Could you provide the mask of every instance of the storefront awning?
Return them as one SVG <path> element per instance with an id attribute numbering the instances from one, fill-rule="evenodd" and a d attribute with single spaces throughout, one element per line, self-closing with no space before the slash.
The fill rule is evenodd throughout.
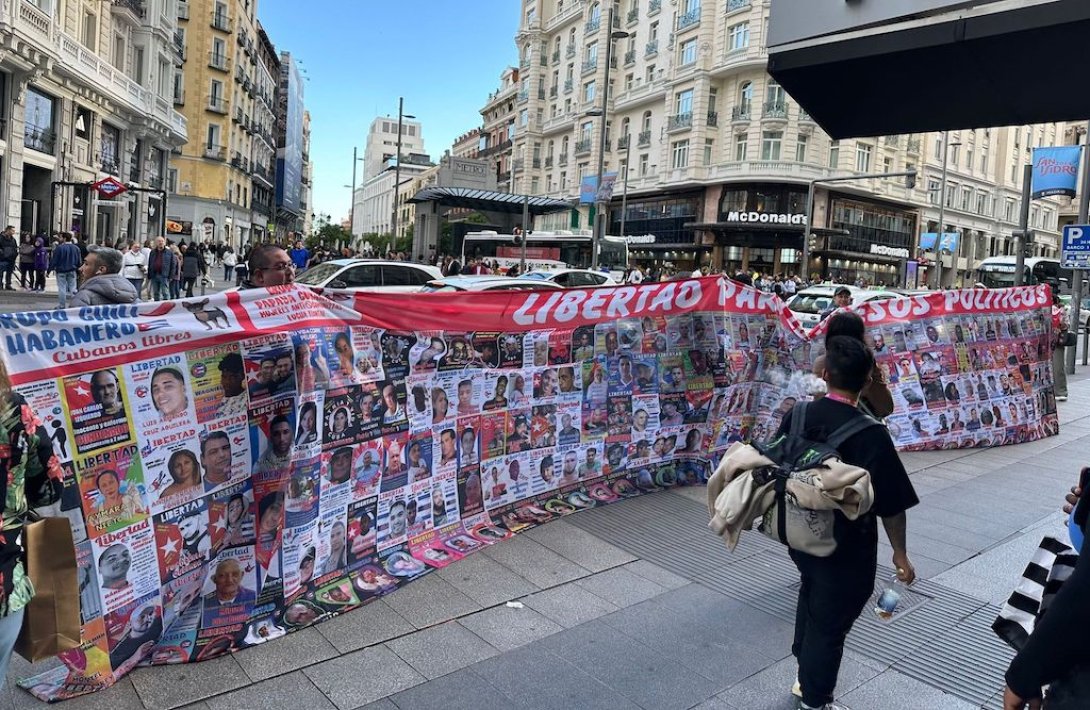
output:
<path id="1" fill-rule="evenodd" d="M 413 203 L 436 202 L 442 207 L 454 207 L 492 212 L 515 214 L 521 213 L 527 204 L 530 215 L 537 216 L 570 210 L 574 204 L 565 200 L 467 188 L 430 187 L 417 192 L 408 202 Z"/>

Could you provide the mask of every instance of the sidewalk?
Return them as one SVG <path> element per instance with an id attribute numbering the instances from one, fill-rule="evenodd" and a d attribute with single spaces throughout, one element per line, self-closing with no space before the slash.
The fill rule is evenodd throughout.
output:
<path id="1" fill-rule="evenodd" d="M 733 555 L 707 529 L 703 487 L 658 493 L 570 516 L 486 549 L 356 611 L 250 650 L 204 663 L 140 669 L 109 690 L 65 703 L 67 709 L 282 708 L 401 710 L 507 708 L 620 708 L 728 710 L 788 710 L 795 665 L 789 654 L 797 576 L 782 547 L 749 533 Z M 888 710 L 1001 708 L 1002 674 L 1012 654 L 988 628 L 1043 534 L 1061 530 L 1060 499 L 1090 454 L 1090 379 L 1072 376 L 1070 401 L 1061 404 L 1061 435 L 1043 441 L 1005 448 L 906 454 L 904 459 L 923 502 L 909 513 L 909 549 L 920 577 L 904 616 L 884 625 L 866 611 L 850 638 L 837 695 L 854 710 Z M 39 708 L 43 705 L 11 683 L 31 669 L 16 656 L 0 708 Z M 883 544 L 879 561 L 888 565 L 891 550 Z"/>

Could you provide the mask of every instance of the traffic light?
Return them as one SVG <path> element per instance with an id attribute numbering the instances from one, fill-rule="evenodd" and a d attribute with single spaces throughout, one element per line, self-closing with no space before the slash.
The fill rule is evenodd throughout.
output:
<path id="1" fill-rule="evenodd" d="M 812 252 L 817 250 L 818 246 L 818 240 L 815 234 L 812 233 L 808 235 L 808 249 Z"/>

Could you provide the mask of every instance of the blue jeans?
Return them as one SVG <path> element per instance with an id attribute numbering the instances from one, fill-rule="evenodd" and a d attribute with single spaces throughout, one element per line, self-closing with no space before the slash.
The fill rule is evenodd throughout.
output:
<path id="1" fill-rule="evenodd" d="M 2 689 L 7 674 L 13 648 L 21 630 L 25 609 L 20 610 L 0 619 L 0 689 Z"/>
<path id="2" fill-rule="evenodd" d="M 170 290 L 170 281 L 168 277 L 164 276 L 153 276 L 150 278 L 151 288 L 151 296 L 152 300 L 168 300 L 170 297 L 169 288 Z"/>
<path id="3" fill-rule="evenodd" d="M 57 272 L 56 277 L 58 288 L 58 301 L 59 307 L 63 309 L 67 307 L 67 301 L 76 293 L 76 272 Z"/>

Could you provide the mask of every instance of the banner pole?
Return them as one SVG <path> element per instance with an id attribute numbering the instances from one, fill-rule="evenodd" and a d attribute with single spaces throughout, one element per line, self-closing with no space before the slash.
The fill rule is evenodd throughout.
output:
<path id="1" fill-rule="evenodd" d="M 1027 236 L 1032 194 L 1033 164 L 1025 164 L 1023 171 L 1023 190 L 1019 226 L 1019 233 L 1016 243 L 1016 258 L 1015 273 L 1013 286 L 1025 285 L 1024 272 L 1025 249 L 1027 242 Z"/>

